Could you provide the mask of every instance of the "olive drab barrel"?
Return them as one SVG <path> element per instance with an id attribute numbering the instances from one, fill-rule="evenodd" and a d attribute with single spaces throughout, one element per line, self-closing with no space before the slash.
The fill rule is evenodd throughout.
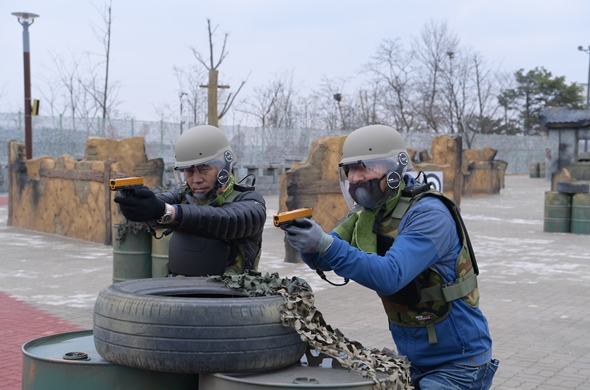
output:
<path id="1" fill-rule="evenodd" d="M 163 236 L 164 229 L 156 229 L 156 233 L 157 237 L 162 236 L 159 240 L 152 236 L 151 249 L 151 278 L 167 277 L 169 273 L 168 262 L 169 245 L 171 237 L 175 233 L 172 233 L 166 236 Z"/>
<path id="2" fill-rule="evenodd" d="M 23 345 L 22 350 L 23 357 L 22 362 L 22 390 L 101 390 L 124 389 L 128 390 L 165 389 L 175 390 L 196 388 L 199 378 L 199 374 L 182 374 L 140 369 L 111 363 L 100 356 L 95 347 L 92 329 L 47 336 L 32 340 Z"/>
<path id="3" fill-rule="evenodd" d="M 540 167 L 539 162 L 531 162 L 530 165 L 530 178 L 539 178 L 540 176 Z"/>
<path id="4" fill-rule="evenodd" d="M 119 224 L 113 224 L 113 283 L 117 283 L 122 281 L 135 279 L 148 278 L 152 277 L 152 244 L 151 235 L 146 231 L 120 233 Z"/>
<path id="5" fill-rule="evenodd" d="M 545 192 L 544 215 L 544 232 L 557 232 L 566 233 L 570 232 L 571 210 L 571 202 L 572 196 L 569 194 L 560 192 L 548 191 Z"/>
<path id="6" fill-rule="evenodd" d="M 573 195 L 572 199 L 571 216 L 571 233 L 580 234 L 590 234 L 590 193 L 579 193 Z"/>

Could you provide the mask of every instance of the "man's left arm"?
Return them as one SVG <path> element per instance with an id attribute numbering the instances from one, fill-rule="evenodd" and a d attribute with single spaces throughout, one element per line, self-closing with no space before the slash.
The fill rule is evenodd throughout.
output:
<path id="1" fill-rule="evenodd" d="M 254 191 L 249 191 L 241 194 L 235 198 L 233 202 L 217 207 L 207 205 L 203 206 L 188 204 L 182 204 L 177 206 L 180 210 L 180 220 L 174 222 L 174 229 L 206 238 L 231 240 L 249 237 L 259 234 L 262 230 L 266 221 L 266 210 L 264 198 L 258 193 Z"/>

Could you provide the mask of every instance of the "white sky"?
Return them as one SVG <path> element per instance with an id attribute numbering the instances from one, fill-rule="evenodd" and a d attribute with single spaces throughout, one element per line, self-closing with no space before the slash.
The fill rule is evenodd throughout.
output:
<path id="1" fill-rule="evenodd" d="M 159 0 L 113 0 L 113 17 L 111 78 L 121 82 L 119 110 L 140 120 L 158 120 L 153 107 L 167 102 L 177 108 L 179 88 L 173 70 L 173 65 L 184 66 L 197 63 L 189 47 L 194 46 L 204 54 L 208 54 L 206 18 L 211 18 L 213 25 L 219 25 L 218 34 L 229 32 L 228 47 L 229 55 L 221 66 L 220 82 L 236 88 L 241 80 L 251 74 L 241 96 L 246 96 L 253 87 L 263 85 L 277 74 L 292 69 L 298 86 L 305 90 L 316 88 L 322 77 L 353 77 L 358 75 L 361 65 L 369 60 L 382 40 L 399 38 L 406 47 L 412 36 L 417 36 L 426 22 L 446 20 L 449 28 L 459 36 L 462 45 L 478 51 L 490 62 L 506 71 L 527 70 L 543 66 L 555 76 L 566 76 L 566 82 L 588 83 L 589 55 L 577 50 L 578 46 L 590 47 L 590 1 L 586 0 L 355 0 Z M 69 56 L 71 52 L 102 52 L 90 26 L 91 22 L 99 23 L 99 14 L 88 0 L 1 0 L 0 5 L 0 96 L 0 112 L 22 111 L 23 95 L 22 28 L 11 12 L 31 12 L 41 15 L 30 28 L 32 97 L 41 99 L 37 87 L 41 82 L 41 76 L 50 76 L 51 52 Z M 100 8 L 104 3 L 100 0 L 93 0 Z M 41 101 L 41 114 L 48 114 L 44 107 Z"/>

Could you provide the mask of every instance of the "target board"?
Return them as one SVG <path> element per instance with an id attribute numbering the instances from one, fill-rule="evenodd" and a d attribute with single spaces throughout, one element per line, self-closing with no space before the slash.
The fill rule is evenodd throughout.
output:
<path id="1" fill-rule="evenodd" d="M 433 188 L 440 192 L 444 191 L 443 190 L 443 171 L 423 171 L 426 177 L 427 182 L 430 183 Z M 416 178 L 420 171 L 411 171 L 406 173 L 415 178 Z"/>

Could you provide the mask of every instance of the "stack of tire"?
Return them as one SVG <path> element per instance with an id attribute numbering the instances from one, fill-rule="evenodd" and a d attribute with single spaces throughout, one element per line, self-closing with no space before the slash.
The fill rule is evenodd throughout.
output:
<path id="1" fill-rule="evenodd" d="M 220 283 L 204 277 L 182 278 L 178 277 L 129 280 L 106 287 L 99 294 L 95 303 L 93 333 L 96 350 L 103 358 L 115 364 L 149 370 L 180 373 L 252 372 L 282 368 L 298 362 L 305 352 L 307 345 L 293 328 L 282 326 L 280 315 L 284 300 L 281 295 L 254 297 L 249 297 Z"/>
<path id="2" fill-rule="evenodd" d="M 590 234 L 590 182 L 577 180 L 570 181 L 557 182 L 557 192 L 553 191 L 545 192 L 544 227 L 544 232 L 553 232 L 583 234 Z"/>

